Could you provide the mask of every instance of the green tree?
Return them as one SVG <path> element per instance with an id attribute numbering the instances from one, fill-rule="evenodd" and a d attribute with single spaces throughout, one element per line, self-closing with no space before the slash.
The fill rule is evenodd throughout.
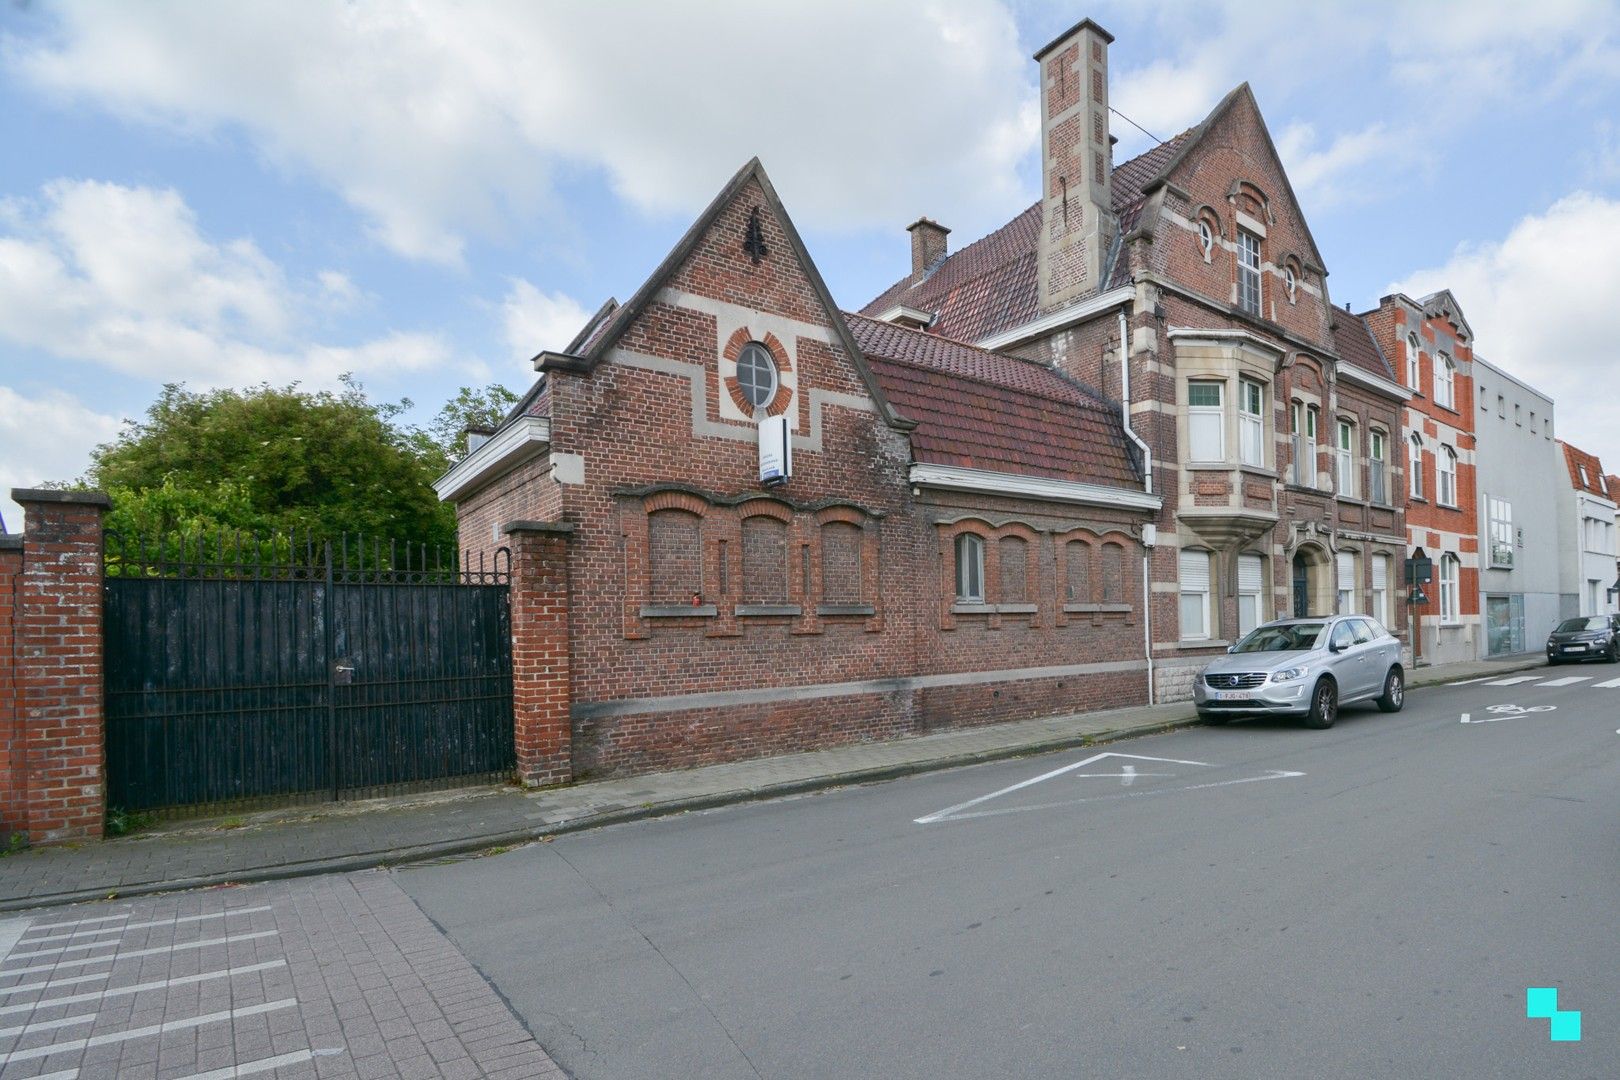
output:
<path id="1" fill-rule="evenodd" d="M 312 392 L 295 385 L 193 392 L 178 384 L 167 385 L 141 421 L 129 421 L 118 438 L 97 448 L 87 480 L 113 497 L 108 529 L 130 535 L 153 537 L 218 528 L 263 534 L 293 529 L 323 538 L 356 533 L 454 549 L 456 537 L 454 509 L 439 502 L 430 485 L 446 464 L 446 456 L 400 418 L 412 403 L 372 403 L 360 385 L 345 376 L 341 390 Z"/>
<path id="2" fill-rule="evenodd" d="M 420 434 L 441 454 L 445 466 L 466 454 L 466 428 L 496 428 L 520 398 L 500 384 L 491 384 L 481 388 L 461 387 L 455 397 L 444 405 L 433 420 L 428 423 Z"/>

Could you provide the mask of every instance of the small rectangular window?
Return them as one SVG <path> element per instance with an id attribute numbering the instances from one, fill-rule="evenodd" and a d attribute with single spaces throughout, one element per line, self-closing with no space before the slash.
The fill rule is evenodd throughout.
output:
<path id="1" fill-rule="evenodd" d="M 1264 574 L 1264 564 L 1262 556 L 1253 554 L 1241 554 L 1238 560 L 1238 572 L 1237 595 L 1238 631 L 1240 635 L 1246 634 L 1256 628 L 1261 620 Z"/>
<path id="2" fill-rule="evenodd" d="M 1248 380 L 1241 380 L 1239 409 L 1240 459 L 1243 464 L 1261 466 L 1265 464 L 1264 448 L 1263 387 L 1259 383 Z"/>
<path id="3" fill-rule="evenodd" d="M 984 543 L 982 538 L 974 534 L 964 533 L 957 535 L 955 543 L 957 601 L 963 603 L 981 603 L 985 602 L 984 587 Z"/>
<path id="4" fill-rule="evenodd" d="M 1387 480 L 1387 451 L 1386 436 L 1384 432 L 1375 430 L 1370 433 L 1369 469 L 1370 485 L 1370 496 L 1373 502 L 1383 505 L 1388 505 Z"/>
<path id="5" fill-rule="evenodd" d="M 1357 492 L 1355 472 L 1355 427 L 1350 422 L 1341 420 L 1337 425 L 1337 435 L 1336 452 L 1338 479 L 1338 494 L 1354 498 Z"/>
<path id="6" fill-rule="evenodd" d="M 1355 556 L 1348 552 L 1339 552 L 1336 558 L 1338 583 L 1337 588 L 1338 614 L 1349 614 L 1356 612 L 1356 597 L 1359 590 L 1357 577 Z"/>
<path id="7" fill-rule="evenodd" d="M 1184 550 L 1179 554 L 1180 618 L 1180 640 L 1201 640 L 1211 637 L 1211 556 L 1208 551 Z"/>
<path id="8" fill-rule="evenodd" d="M 1223 403 L 1224 384 L 1217 381 L 1189 381 L 1188 386 L 1188 410 L 1189 460 L 1196 462 L 1221 462 L 1226 460 L 1224 445 L 1225 425 Z"/>
<path id="9" fill-rule="evenodd" d="M 1244 310 L 1257 315 L 1261 313 L 1262 304 L 1261 287 L 1261 249 L 1259 237 L 1239 229 L 1238 290 L 1239 306 Z"/>

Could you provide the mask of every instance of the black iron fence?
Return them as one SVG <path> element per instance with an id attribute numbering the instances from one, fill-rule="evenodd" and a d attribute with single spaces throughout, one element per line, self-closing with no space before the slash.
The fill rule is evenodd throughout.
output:
<path id="1" fill-rule="evenodd" d="M 513 761 L 508 554 L 447 559 L 427 548 L 352 537 L 324 541 L 292 534 L 268 538 L 217 533 L 155 541 L 108 536 L 106 551 L 106 735 L 109 805 L 130 810 L 209 812 L 255 805 L 371 796 L 510 776 Z"/>

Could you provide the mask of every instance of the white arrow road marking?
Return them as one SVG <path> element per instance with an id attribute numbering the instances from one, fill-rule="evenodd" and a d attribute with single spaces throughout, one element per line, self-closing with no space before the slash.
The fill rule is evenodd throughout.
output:
<path id="1" fill-rule="evenodd" d="M 1065 774 L 1110 757 L 1135 760 L 1208 767 L 1213 767 L 1209 763 L 1104 752 L 1067 765 L 983 796 L 978 797 L 915 820 L 916 824 L 927 824 L 952 816 L 966 809 Z"/>
<path id="2" fill-rule="evenodd" d="M 941 821 L 957 821 L 998 816 L 1065 807 L 1100 801 L 1148 797 L 1162 794 L 1200 790 L 1306 776 L 1304 772 L 1280 770 L 1270 770 L 1264 775 L 1180 787 L 1139 790 L 1114 794 L 1073 799 L 1041 804 L 974 811 L 965 813 L 936 814 L 923 819 L 917 819 L 917 823 L 926 824 Z"/>
<path id="3" fill-rule="evenodd" d="M 1122 766 L 1122 771 L 1114 774 L 1102 773 L 1078 773 L 1072 774 L 1072 778 L 1108 778 L 1121 779 L 1121 786 L 1133 786 L 1134 782 L 1139 776 L 1152 777 L 1172 777 L 1177 774 L 1151 772 L 1147 773 L 1141 773 L 1133 766 Z"/>

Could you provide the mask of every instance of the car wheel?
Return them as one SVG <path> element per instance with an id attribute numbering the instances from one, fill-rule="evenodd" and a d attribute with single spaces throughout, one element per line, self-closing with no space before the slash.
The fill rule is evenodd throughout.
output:
<path id="1" fill-rule="evenodd" d="M 1311 707 L 1304 724 L 1311 729 L 1326 729 L 1332 727 L 1336 719 L 1338 707 L 1338 697 L 1336 685 L 1331 679 L 1322 678 L 1313 689 Z"/>
<path id="2" fill-rule="evenodd" d="M 1612 642 L 1608 650 L 1606 658 L 1607 662 L 1612 664 L 1620 661 L 1620 639 Z"/>
<path id="3" fill-rule="evenodd" d="M 1382 696 L 1377 699 L 1377 703 L 1380 710 L 1386 713 L 1392 713 L 1400 711 L 1404 704 L 1404 678 L 1401 669 L 1397 666 L 1390 669 L 1387 673 Z"/>
<path id="4" fill-rule="evenodd" d="M 1548 657 L 1548 667 L 1560 665 L 1562 661 L 1555 657 Z"/>

